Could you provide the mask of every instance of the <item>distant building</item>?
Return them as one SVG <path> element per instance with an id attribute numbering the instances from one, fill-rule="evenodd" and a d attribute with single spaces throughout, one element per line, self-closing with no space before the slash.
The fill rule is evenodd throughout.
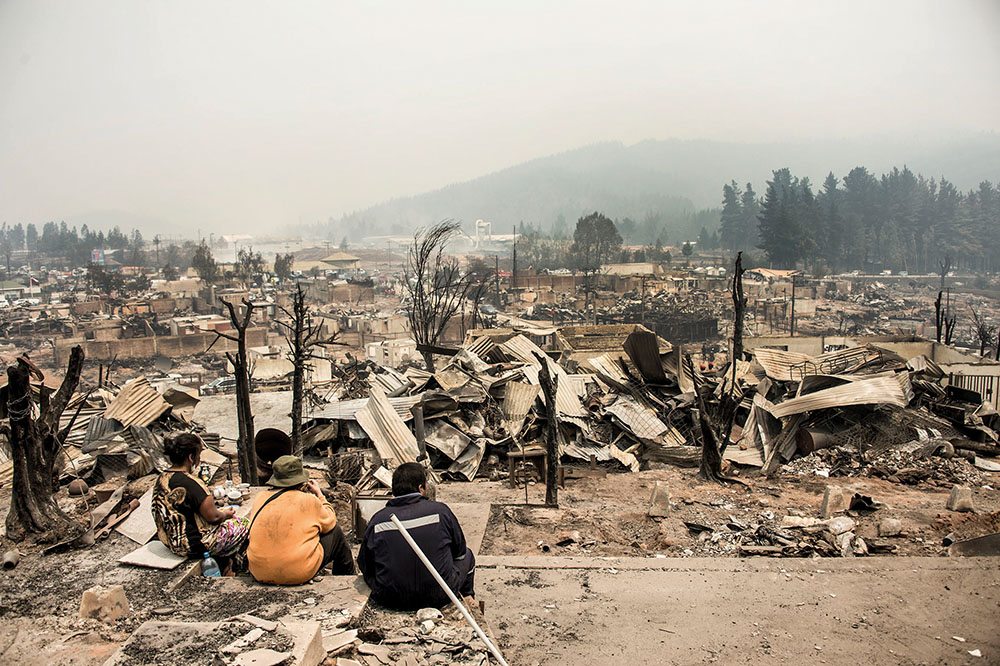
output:
<path id="1" fill-rule="evenodd" d="M 330 270 L 355 270 L 359 268 L 360 258 L 342 251 L 338 251 L 322 259 L 322 263 L 326 264 Z"/>

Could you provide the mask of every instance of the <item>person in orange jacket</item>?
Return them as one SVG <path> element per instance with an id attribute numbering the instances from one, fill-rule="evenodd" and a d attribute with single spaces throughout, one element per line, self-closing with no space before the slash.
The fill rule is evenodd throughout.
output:
<path id="1" fill-rule="evenodd" d="M 249 545 L 246 553 L 251 575 L 259 582 L 287 585 L 295 585 L 307 582 L 328 565 L 332 565 L 333 575 L 349 575 L 355 573 L 355 564 L 345 537 L 337 522 L 333 507 L 326 501 L 317 483 L 309 479 L 303 468 L 301 458 L 287 454 L 274 460 L 272 477 L 266 483 L 274 489 L 262 492 L 256 497 L 250 516 Z"/>

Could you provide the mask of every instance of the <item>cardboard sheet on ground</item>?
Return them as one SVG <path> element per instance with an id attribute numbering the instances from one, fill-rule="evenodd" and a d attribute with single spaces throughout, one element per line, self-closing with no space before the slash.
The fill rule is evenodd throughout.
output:
<path id="1" fill-rule="evenodd" d="M 114 529 L 120 533 L 141 545 L 145 544 L 156 535 L 157 531 L 151 509 L 153 491 L 151 487 L 140 499 L 139 507 L 132 512 L 124 521 Z"/>
<path id="2" fill-rule="evenodd" d="M 118 559 L 120 563 L 151 568 L 171 570 L 176 568 L 188 558 L 172 553 L 160 540 L 154 540 Z"/>

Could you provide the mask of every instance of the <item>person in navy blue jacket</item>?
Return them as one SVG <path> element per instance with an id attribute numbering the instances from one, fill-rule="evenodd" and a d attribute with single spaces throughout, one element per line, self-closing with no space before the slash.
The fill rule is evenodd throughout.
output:
<path id="1" fill-rule="evenodd" d="M 419 463 L 404 463 L 397 467 L 392 476 L 393 499 L 372 517 L 366 530 L 357 559 L 358 564 L 375 600 L 382 605 L 396 610 L 410 610 L 433 606 L 441 607 L 450 600 L 411 548 L 389 517 L 394 513 L 452 591 L 459 596 L 474 596 L 474 555 L 468 548 L 459 522 L 447 505 L 426 499 L 426 472 Z"/>

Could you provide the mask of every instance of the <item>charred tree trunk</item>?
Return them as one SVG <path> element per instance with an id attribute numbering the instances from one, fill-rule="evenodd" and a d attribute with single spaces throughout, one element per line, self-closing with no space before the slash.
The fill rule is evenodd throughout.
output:
<path id="1" fill-rule="evenodd" d="M 61 510 L 53 498 L 54 487 L 53 468 L 62 451 L 63 440 L 67 433 L 59 433 L 59 419 L 79 383 L 84 357 L 83 349 L 77 345 L 71 352 L 66 375 L 58 391 L 50 398 L 51 391 L 42 385 L 40 389 L 39 416 L 36 422 L 32 414 L 33 400 L 29 377 L 38 372 L 30 362 L 19 358 L 17 364 L 7 368 L 8 380 L 8 411 L 10 423 L 10 443 L 13 472 L 13 484 L 10 509 L 6 519 L 6 535 L 15 542 L 30 537 L 41 543 L 51 543 L 71 541 L 84 533 L 86 527 L 74 521 Z"/>
<path id="2" fill-rule="evenodd" d="M 246 332 L 251 322 L 253 305 L 249 300 L 243 299 L 245 311 L 242 319 L 238 316 L 235 307 L 231 302 L 223 301 L 229 313 L 236 336 L 218 332 L 217 335 L 236 342 L 237 350 L 235 354 L 227 351 L 226 356 L 234 368 L 233 372 L 236 383 L 236 398 L 238 429 L 238 439 L 237 446 L 240 480 L 254 485 L 258 485 L 257 459 L 255 445 L 255 434 L 250 397 L 249 363 L 247 355 Z"/>
<path id="3" fill-rule="evenodd" d="M 947 276 L 951 269 L 952 265 L 952 261 L 950 255 L 946 255 L 944 259 L 939 261 L 940 287 L 942 292 L 945 288 L 945 283 Z"/>
<path id="4" fill-rule="evenodd" d="M 321 340 L 322 323 L 313 323 L 301 285 L 297 285 L 296 291 L 292 295 L 292 310 L 279 308 L 289 318 L 288 322 L 279 321 L 275 322 L 285 329 L 285 338 L 289 348 L 289 358 L 293 364 L 292 399 L 291 421 L 292 425 L 291 436 L 294 454 L 301 456 L 304 448 L 302 432 L 303 410 L 305 399 L 305 377 L 308 361 L 312 358 L 323 358 L 313 355 L 313 347 L 342 344 L 335 342 L 336 334 Z"/>
<path id="5" fill-rule="evenodd" d="M 743 287 L 743 281 L 742 252 L 739 252 L 735 261 L 734 277 L 731 289 L 731 293 L 734 309 L 734 322 L 731 364 L 731 383 L 730 390 L 723 393 L 722 400 L 721 418 L 722 424 L 720 432 L 722 439 L 719 449 L 720 456 L 725 450 L 729 442 L 740 400 L 736 397 L 737 363 L 743 356 L 743 334 L 746 303 Z"/>
<path id="6" fill-rule="evenodd" d="M 725 476 L 722 471 L 722 458 L 718 442 L 718 437 L 708 417 L 706 405 L 690 355 L 685 353 L 684 360 L 691 370 L 698 407 L 698 423 L 702 436 L 702 450 L 699 474 L 701 478 L 718 483 L 734 483 L 745 485 L 741 481 Z"/>
<path id="7" fill-rule="evenodd" d="M 942 312 L 942 296 L 943 292 L 939 290 L 935 303 L 935 313 L 936 335 L 936 341 L 941 344 L 944 328 L 944 322 Z"/>
<path id="8" fill-rule="evenodd" d="M 300 285 L 298 285 L 293 300 L 292 360 L 293 364 L 291 427 L 291 437 L 293 444 L 293 453 L 300 457 L 303 451 L 302 432 L 302 418 L 304 391 L 304 378 L 306 361 L 309 354 L 305 338 L 307 331 L 307 315 L 304 296 Z"/>
<path id="9" fill-rule="evenodd" d="M 435 365 L 433 356 L 433 352 L 425 351 L 420 353 L 425 361 L 425 366 L 427 371 L 431 373 L 435 373 Z"/>
<path id="10" fill-rule="evenodd" d="M 559 460 L 558 439 L 558 427 L 556 397 L 558 384 L 558 376 L 552 377 L 549 371 L 548 359 L 541 356 L 536 353 L 535 356 L 541 364 L 541 368 L 539 372 L 539 383 L 543 394 L 545 398 L 547 422 L 545 429 L 546 449 L 546 494 L 545 505 L 554 507 L 558 506 L 558 489 L 557 480 Z"/>

